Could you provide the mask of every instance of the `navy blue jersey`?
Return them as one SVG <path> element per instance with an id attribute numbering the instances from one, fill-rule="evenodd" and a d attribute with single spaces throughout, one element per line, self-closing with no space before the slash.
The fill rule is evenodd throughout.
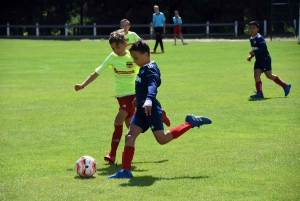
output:
<path id="1" fill-rule="evenodd" d="M 146 100 L 151 100 L 153 106 L 156 105 L 160 105 L 157 99 L 156 98 L 157 93 L 158 93 L 157 89 L 161 84 L 161 77 L 160 70 L 157 65 L 156 62 L 152 61 L 151 62 L 141 67 L 137 75 L 135 83 L 135 90 L 136 94 L 137 108 L 142 107 Z"/>
<path id="2" fill-rule="evenodd" d="M 265 39 L 258 33 L 257 34 L 255 37 L 251 37 L 250 40 L 251 45 L 252 49 L 254 52 L 256 60 L 262 60 L 268 57 L 270 57 L 267 47 Z"/>

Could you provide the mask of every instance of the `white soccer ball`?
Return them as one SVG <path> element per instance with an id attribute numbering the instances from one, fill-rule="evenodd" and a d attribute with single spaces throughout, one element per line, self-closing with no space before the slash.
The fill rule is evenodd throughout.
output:
<path id="1" fill-rule="evenodd" d="M 97 164 L 94 158 L 90 156 L 82 156 L 76 161 L 75 170 L 80 177 L 90 177 L 94 175 L 97 170 Z"/>

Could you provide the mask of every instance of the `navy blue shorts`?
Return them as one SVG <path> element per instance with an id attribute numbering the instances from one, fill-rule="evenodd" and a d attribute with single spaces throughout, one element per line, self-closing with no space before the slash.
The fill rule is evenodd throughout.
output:
<path id="1" fill-rule="evenodd" d="M 272 70 L 271 65 L 271 58 L 269 57 L 265 57 L 267 58 L 264 58 L 260 60 L 256 60 L 254 66 L 254 70 L 259 69 L 261 69 L 263 72 Z"/>
<path id="2" fill-rule="evenodd" d="M 152 131 L 163 130 L 164 130 L 164 128 L 162 118 L 162 110 L 161 106 L 155 105 L 157 106 L 152 106 L 152 108 L 151 115 L 146 116 L 144 108 L 138 107 L 131 120 L 130 124 L 132 124 L 140 127 L 141 129 L 142 127 L 142 133 L 146 132 L 149 128 L 150 127 Z"/>

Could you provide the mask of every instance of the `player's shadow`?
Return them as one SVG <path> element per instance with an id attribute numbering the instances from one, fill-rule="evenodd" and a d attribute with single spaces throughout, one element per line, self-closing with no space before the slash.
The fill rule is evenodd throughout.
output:
<path id="1" fill-rule="evenodd" d="M 191 180 L 198 179 L 203 179 L 210 178 L 207 176 L 187 176 L 177 177 L 167 178 L 150 176 L 145 175 L 147 176 L 135 176 L 131 179 L 125 179 L 126 183 L 122 183 L 119 185 L 124 187 L 131 186 L 135 186 L 140 187 L 149 186 L 153 185 L 156 181 L 163 180 L 171 180 L 169 181 L 184 179 L 193 179 Z M 115 173 L 116 171 L 121 169 L 121 164 L 115 165 L 117 164 L 106 163 L 104 168 L 98 168 L 97 170 L 97 174 L 99 175 L 103 175 L 107 176 Z M 161 160 L 159 161 L 143 161 L 133 162 L 131 167 L 131 171 L 134 172 L 145 172 L 149 170 L 143 170 L 137 169 L 135 165 L 133 164 L 152 163 L 158 163 L 156 164 L 168 162 L 168 160 Z"/>
<path id="2" fill-rule="evenodd" d="M 122 164 L 117 164 L 107 163 L 104 168 L 98 168 L 97 171 L 98 175 L 105 175 L 107 176 L 116 173 L 116 171 L 121 169 L 122 168 Z M 167 160 L 161 160 L 159 161 L 149 161 L 137 162 L 133 162 L 131 167 L 131 171 L 140 172 L 144 172 L 148 170 L 144 170 L 136 169 L 136 165 L 135 167 L 134 164 L 149 163 L 163 163 L 169 161 Z"/>
<path id="3" fill-rule="evenodd" d="M 289 98 L 287 97 L 273 97 L 271 98 L 258 98 L 254 99 L 256 98 L 252 99 L 250 97 L 248 101 L 259 101 L 272 99 L 276 99 Z"/>
<path id="4" fill-rule="evenodd" d="M 129 186 L 133 186 L 142 187 L 149 186 L 153 185 L 156 181 L 163 180 L 171 180 L 171 181 L 183 179 L 192 179 L 190 180 L 199 179 L 203 179 L 210 178 L 207 176 L 184 176 L 180 177 L 166 178 L 161 177 L 145 176 L 134 176 L 133 178 L 129 180 L 125 183 L 120 184 L 120 186 L 125 187 Z"/>
<path id="5" fill-rule="evenodd" d="M 249 98 L 248 101 L 262 101 L 267 100 L 272 98 L 255 98 L 253 99 Z"/>

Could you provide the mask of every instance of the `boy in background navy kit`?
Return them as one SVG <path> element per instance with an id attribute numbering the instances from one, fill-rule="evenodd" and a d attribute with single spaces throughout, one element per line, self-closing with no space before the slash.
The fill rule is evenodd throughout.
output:
<path id="1" fill-rule="evenodd" d="M 266 73 L 265 74 L 267 78 L 272 80 L 283 88 L 286 97 L 290 93 L 291 84 L 285 83 L 279 76 L 272 74 L 271 59 L 270 55 L 268 51 L 265 39 L 258 33 L 259 29 L 259 24 L 257 21 L 253 21 L 249 23 L 250 35 L 251 33 L 250 41 L 252 49 L 249 53 L 250 54 L 247 58 L 248 61 L 252 61 L 250 60 L 255 56 L 256 60 L 254 66 L 254 78 L 256 83 L 256 87 L 257 93 L 249 97 L 252 98 L 264 98 L 261 79 L 260 77 L 262 73 Z"/>
<path id="2" fill-rule="evenodd" d="M 126 136 L 124 149 L 122 155 L 122 169 L 114 174 L 107 177 L 110 178 L 132 178 L 133 176 L 131 172 L 131 163 L 133 159 L 135 148 L 135 141 L 139 134 L 145 132 L 150 128 L 158 143 L 162 145 L 167 143 L 177 138 L 189 130 L 190 128 L 199 127 L 205 124 L 211 124 L 212 122 L 208 117 L 187 115 L 184 123 L 178 125 L 165 132 L 162 119 L 162 108 L 160 103 L 156 98 L 158 90 L 157 89 L 161 84 L 161 79 L 160 70 L 155 62 L 150 60 L 150 49 L 147 43 L 140 39 L 133 43 L 129 50 L 134 61 L 140 68 L 136 77 L 135 86 L 136 97 L 134 104 L 136 107 L 136 111 L 134 114 L 130 123 L 129 130 Z"/>

